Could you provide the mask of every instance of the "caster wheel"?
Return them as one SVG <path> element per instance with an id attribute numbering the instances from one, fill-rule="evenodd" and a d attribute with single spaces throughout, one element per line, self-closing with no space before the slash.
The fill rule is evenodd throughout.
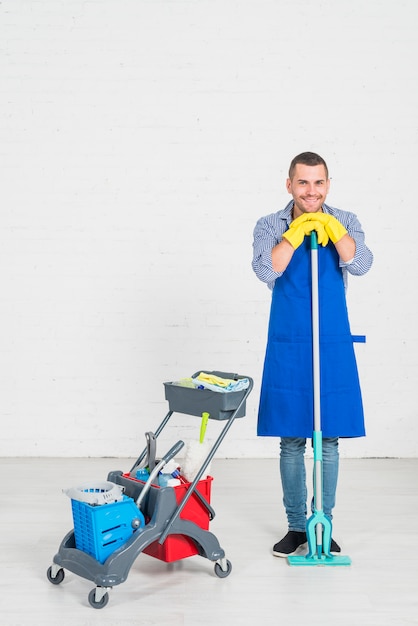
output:
<path id="1" fill-rule="evenodd" d="M 220 578 L 224 578 L 228 576 L 231 572 L 232 568 L 232 563 L 228 560 L 226 560 L 227 569 L 224 571 L 221 567 L 219 563 L 216 563 L 214 567 L 215 574 Z"/>
<path id="2" fill-rule="evenodd" d="M 52 574 L 52 566 L 50 566 L 47 571 L 47 576 L 48 580 L 53 584 L 56 585 L 60 584 L 64 580 L 65 574 L 64 569 L 60 568 L 57 573 L 55 577 Z"/>
<path id="3" fill-rule="evenodd" d="M 89 603 L 93 608 L 98 609 L 104 608 L 107 604 L 109 600 L 109 595 L 106 591 L 99 601 L 96 601 L 96 590 L 95 588 L 90 591 L 88 598 Z"/>

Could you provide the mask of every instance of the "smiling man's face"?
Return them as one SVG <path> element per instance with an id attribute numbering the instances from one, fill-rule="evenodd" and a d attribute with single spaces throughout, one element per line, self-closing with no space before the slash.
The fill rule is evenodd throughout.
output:
<path id="1" fill-rule="evenodd" d="M 320 211 L 325 200 L 329 190 L 330 182 L 327 176 L 325 167 L 323 165 L 309 166 L 302 164 L 297 164 L 294 171 L 292 179 L 288 178 L 286 182 L 287 189 L 294 199 L 293 219 L 295 219 L 304 213 L 311 213 Z"/>

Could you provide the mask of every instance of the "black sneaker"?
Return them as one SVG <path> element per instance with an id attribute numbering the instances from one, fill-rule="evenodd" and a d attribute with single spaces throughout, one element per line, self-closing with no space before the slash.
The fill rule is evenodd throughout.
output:
<path id="1" fill-rule="evenodd" d="M 330 553 L 340 553 L 341 551 L 341 549 L 339 545 L 331 538 Z"/>
<path id="2" fill-rule="evenodd" d="M 336 554 L 341 552 L 341 548 L 340 547 L 335 541 L 332 537 L 331 539 L 330 552 L 330 554 Z"/>
<path id="3" fill-rule="evenodd" d="M 273 555 L 280 557 L 286 557 L 295 553 L 299 547 L 305 544 L 307 540 L 306 532 L 293 531 L 289 531 L 285 537 L 280 541 L 274 545 L 273 550 Z"/>

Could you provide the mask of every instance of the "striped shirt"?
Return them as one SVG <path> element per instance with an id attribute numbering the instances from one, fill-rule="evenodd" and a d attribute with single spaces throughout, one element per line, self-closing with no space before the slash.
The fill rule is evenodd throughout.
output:
<path id="1" fill-rule="evenodd" d="M 276 279 L 281 277 L 284 272 L 275 272 L 272 267 L 272 250 L 282 239 L 283 233 L 288 230 L 292 219 L 293 199 L 284 209 L 261 218 L 257 222 L 254 230 L 252 267 L 258 278 L 267 284 L 269 288 L 273 289 Z M 345 211 L 323 204 L 323 212 L 334 216 L 346 229 L 349 235 L 354 239 L 356 246 L 355 256 L 348 264 L 340 260 L 340 265 L 343 274 L 344 284 L 347 285 L 347 272 L 353 275 L 364 275 L 370 268 L 373 261 L 373 254 L 365 244 L 365 236 L 360 223 L 356 215 L 350 212 Z"/>

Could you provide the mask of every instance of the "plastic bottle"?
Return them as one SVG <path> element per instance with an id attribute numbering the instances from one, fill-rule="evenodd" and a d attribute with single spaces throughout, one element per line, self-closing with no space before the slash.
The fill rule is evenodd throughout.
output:
<path id="1" fill-rule="evenodd" d="M 166 487 L 168 486 L 173 487 L 181 484 L 180 480 L 173 478 L 172 474 L 166 473 L 160 473 L 158 479 L 158 483 L 160 487 Z"/>
<path id="2" fill-rule="evenodd" d="M 136 479 L 139 480 L 146 482 L 147 481 L 149 477 L 149 473 L 147 469 L 145 468 L 141 468 L 136 471 Z"/>

